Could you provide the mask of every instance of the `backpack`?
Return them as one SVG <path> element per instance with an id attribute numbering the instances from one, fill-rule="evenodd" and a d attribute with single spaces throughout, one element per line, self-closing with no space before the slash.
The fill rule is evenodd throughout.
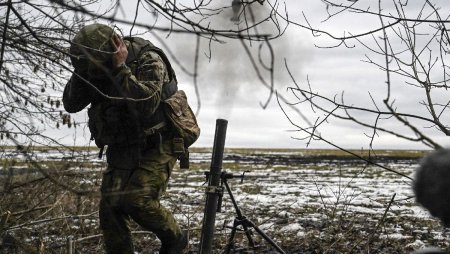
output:
<path id="1" fill-rule="evenodd" d="M 95 140 L 96 145 L 101 149 L 99 156 L 100 158 L 104 145 L 128 145 L 132 144 L 145 145 L 145 136 L 156 133 L 167 126 L 174 131 L 173 148 L 173 152 L 179 156 L 181 162 L 185 163 L 188 158 L 188 147 L 192 145 L 198 138 L 200 134 L 200 130 L 195 116 L 187 101 L 186 95 L 183 90 L 178 90 L 176 76 L 168 58 L 162 50 L 154 46 L 150 41 L 137 37 L 123 37 L 132 44 L 128 50 L 127 65 L 131 65 L 137 61 L 144 53 L 150 50 L 158 54 L 164 62 L 169 73 L 170 82 L 163 85 L 160 108 L 156 109 L 162 111 L 165 119 L 147 128 L 142 124 L 142 120 L 135 108 L 135 103 L 127 102 L 114 103 L 110 100 L 105 100 L 93 106 L 88 110 L 89 120 L 88 125 L 92 135 L 91 139 Z"/>
<path id="2" fill-rule="evenodd" d="M 186 148 L 192 145 L 198 138 L 200 134 L 200 129 L 197 122 L 195 115 L 190 107 L 188 103 L 186 93 L 182 90 L 178 90 L 177 92 L 163 102 L 164 104 L 164 111 L 166 116 L 169 120 L 175 130 L 176 130 L 177 136 L 183 140 L 184 145 Z"/>

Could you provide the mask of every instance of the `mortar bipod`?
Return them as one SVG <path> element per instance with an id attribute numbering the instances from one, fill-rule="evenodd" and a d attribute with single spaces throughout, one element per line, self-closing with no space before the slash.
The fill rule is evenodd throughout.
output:
<path id="1" fill-rule="evenodd" d="M 233 248 L 234 244 L 234 238 L 239 226 L 242 226 L 242 230 L 245 234 L 248 240 L 249 245 L 251 248 L 255 248 L 255 244 L 253 240 L 251 232 L 251 227 L 265 240 L 275 249 L 281 254 L 285 254 L 285 252 L 268 236 L 257 226 L 253 222 L 243 215 L 239 207 L 238 206 L 227 180 L 228 179 L 237 178 L 241 178 L 242 183 L 245 172 L 240 175 L 235 175 L 222 171 L 220 178 L 221 178 L 221 188 L 223 193 L 223 186 L 224 186 L 231 200 L 236 213 L 236 216 L 234 220 L 233 225 L 231 228 L 231 233 L 227 243 L 226 249 L 224 253 L 229 254 Z M 221 194 L 218 203 L 217 211 L 220 212 L 222 196 Z"/>

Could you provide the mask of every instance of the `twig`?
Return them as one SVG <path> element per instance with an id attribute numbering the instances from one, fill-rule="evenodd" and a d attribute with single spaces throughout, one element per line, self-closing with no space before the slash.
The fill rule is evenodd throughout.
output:
<path id="1" fill-rule="evenodd" d="M 7 228 L 4 230 L 9 231 L 16 230 L 24 227 L 48 222 L 56 221 L 58 220 L 73 219 L 73 220 L 92 216 L 98 214 L 98 211 L 96 211 L 89 214 L 81 215 L 72 215 L 57 217 L 53 218 L 41 219 L 43 220 L 32 221 L 21 224 Z"/>
<path id="2" fill-rule="evenodd" d="M 374 235 L 379 229 L 384 222 L 386 218 L 388 212 L 391 206 L 394 201 L 396 194 L 397 193 L 394 193 L 388 205 L 385 210 L 382 218 L 381 219 L 377 224 L 376 228 L 373 230 L 372 234 L 368 237 L 367 241 L 367 245 L 368 253 L 370 253 L 369 250 L 370 245 L 371 241 L 371 240 Z"/>
<path id="3" fill-rule="evenodd" d="M 2 69 L 4 61 L 4 53 L 6 45 L 6 35 L 9 24 L 10 11 L 12 7 L 12 0 L 8 0 L 8 6 L 6 14 L 6 20 L 4 26 L 2 38 L 2 44 L 0 54 L 0 74 Z"/>

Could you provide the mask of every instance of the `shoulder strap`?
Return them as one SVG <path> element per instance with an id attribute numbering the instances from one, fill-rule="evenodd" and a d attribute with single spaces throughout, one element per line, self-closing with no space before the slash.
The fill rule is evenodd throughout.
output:
<path id="1" fill-rule="evenodd" d="M 157 53 L 162 59 L 166 65 L 167 68 L 169 72 L 169 76 L 171 80 L 175 80 L 176 83 L 177 81 L 176 76 L 174 71 L 168 58 L 166 54 L 159 48 L 153 45 L 152 45 L 148 47 L 150 48 L 149 49 Z"/>
<path id="2" fill-rule="evenodd" d="M 162 59 L 165 64 L 167 69 L 169 73 L 170 82 L 164 85 L 162 96 L 162 99 L 165 100 L 171 96 L 178 90 L 177 81 L 176 75 L 169 60 L 167 56 L 163 51 L 163 50 L 155 46 L 149 41 L 139 37 L 134 37 L 128 36 L 130 37 L 124 37 L 124 40 L 130 41 L 131 45 L 128 49 L 128 56 L 126 62 L 131 63 L 137 60 L 144 53 L 150 50 L 158 54 Z"/>
<path id="3" fill-rule="evenodd" d="M 147 47 L 154 47 L 154 45 L 149 41 L 139 37 L 134 37 L 129 36 L 122 38 L 127 41 L 131 44 L 128 48 L 128 56 L 126 62 L 127 63 L 131 63 L 135 61 L 145 52 Z"/>

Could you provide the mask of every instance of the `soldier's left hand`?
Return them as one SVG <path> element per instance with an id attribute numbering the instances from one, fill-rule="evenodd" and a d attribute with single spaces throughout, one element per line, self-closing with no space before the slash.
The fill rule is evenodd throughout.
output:
<path id="1" fill-rule="evenodd" d="M 112 44 L 115 50 L 112 59 L 113 68 L 116 68 L 124 64 L 126 60 L 128 55 L 128 51 L 126 45 L 123 40 L 123 39 L 118 36 L 119 35 L 114 35 L 112 39 Z"/>

